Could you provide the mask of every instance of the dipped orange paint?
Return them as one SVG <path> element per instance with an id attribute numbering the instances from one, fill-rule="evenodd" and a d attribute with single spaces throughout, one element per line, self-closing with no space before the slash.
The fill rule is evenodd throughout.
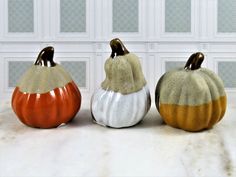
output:
<path id="1" fill-rule="evenodd" d="M 27 93 L 22 93 L 17 86 L 13 93 L 12 102 L 12 107 L 21 122 L 27 125 L 32 127 L 45 128 L 51 128 L 56 127 L 63 123 L 66 123 L 72 120 L 80 108 L 81 102 L 81 96 L 80 92 L 74 82 L 72 82 L 61 88 L 57 88 L 47 93 L 42 94 L 38 94 L 34 93 L 33 94 Z"/>
<path id="2" fill-rule="evenodd" d="M 32 68 L 27 71 L 14 91 L 12 97 L 12 107 L 21 122 L 27 125 L 32 127 L 43 128 L 53 128 L 70 121 L 74 118 L 76 114 L 79 110 L 81 105 L 81 95 L 79 89 L 69 76 L 57 63 L 50 63 L 46 66 L 32 66 Z M 31 83 L 35 73 L 36 77 L 35 78 L 41 77 L 42 74 L 46 76 L 41 78 L 35 83 Z M 46 53 L 43 55 L 48 55 L 47 52 L 53 51 L 53 48 L 45 48 Z M 56 79 L 52 78 L 58 73 L 60 73 Z M 40 56 L 40 57 L 45 59 L 46 56 Z M 47 83 L 49 79 L 52 82 Z M 50 86 L 45 86 L 48 84 Z"/>

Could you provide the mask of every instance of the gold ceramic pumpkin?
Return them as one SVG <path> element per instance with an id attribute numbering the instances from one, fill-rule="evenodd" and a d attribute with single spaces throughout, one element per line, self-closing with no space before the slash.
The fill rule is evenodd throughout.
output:
<path id="1" fill-rule="evenodd" d="M 156 88 L 155 99 L 157 108 L 162 118 L 164 119 L 165 123 L 173 127 L 180 128 L 189 131 L 199 131 L 211 128 L 218 122 L 222 119 L 226 110 L 226 95 L 223 83 L 221 79 L 213 72 L 205 68 L 201 68 L 201 65 L 204 59 L 204 55 L 199 52 L 191 55 L 184 68 L 179 68 L 168 72 L 163 75 L 159 81 Z"/>

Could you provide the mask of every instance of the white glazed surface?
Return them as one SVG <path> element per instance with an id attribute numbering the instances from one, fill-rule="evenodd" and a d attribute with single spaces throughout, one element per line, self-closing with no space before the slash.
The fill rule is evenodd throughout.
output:
<path id="1" fill-rule="evenodd" d="M 119 128 L 132 126 L 140 122 L 144 117 L 150 108 L 151 103 L 150 100 L 150 95 L 149 90 L 147 86 L 144 86 L 140 91 L 125 95 L 122 94 L 118 92 L 110 91 L 99 88 L 94 94 L 91 100 L 91 109 L 93 117 L 98 124 L 115 128 Z"/>

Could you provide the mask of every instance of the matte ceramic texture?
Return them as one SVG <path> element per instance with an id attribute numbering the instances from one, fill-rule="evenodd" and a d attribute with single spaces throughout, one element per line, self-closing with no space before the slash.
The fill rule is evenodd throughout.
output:
<path id="1" fill-rule="evenodd" d="M 105 79 L 102 83 L 101 85 L 103 89 L 107 90 L 111 90 L 117 92 L 119 92 L 123 94 L 127 94 L 139 91 L 141 89 L 146 85 L 146 81 L 144 77 L 139 59 L 136 55 L 132 53 L 129 53 L 122 56 L 117 56 L 113 58 L 111 57 L 106 60 L 105 65 L 106 78 Z"/>
<path id="2" fill-rule="evenodd" d="M 72 120 L 80 108 L 81 102 L 81 96 L 80 92 L 78 88 L 68 73 L 58 64 L 54 63 L 53 58 L 54 49 L 51 47 L 47 47 L 40 52 L 39 56 L 34 65 L 30 67 L 22 77 L 14 91 L 12 97 L 12 107 L 21 122 L 31 127 L 42 128 L 52 128 L 57 127 L 63 123 L 66 123 Z"/>
<path id="3" fill-rule="evenodd" d="M 112 50 L 110 57 L 106 60 L 104 68 L 105 69 L 106 77 L 104 81 L 102 82 L 101 87 L 105 90 L 111 90 L 115 92 L 119 92 L 123 94 L 127 94 L 141 90 L 146 84 L 146 81 L 143 74 L 141 65 L 138 57 L 134 53 L 130 53 L 124 45 L 120 39 L 116 38 L 110 41 L 110 46 Z"/>
<path id="4" fill-rule="evenodd" d="M 218 122 L 222 119 L 225 113 L 226 109 L 226 95 L 223 83 L 221 79 L 214 73 L 208 69 L 200 67 L 203 60 L 198 63 L 193 64 L 189 59 L 186 65 L 191 64 L 191 67 L 192 68 L 181 68 L 175 69 L 164 74 L 158 82 L 155 95 L 156 99 L 156 105 L 159 112 L 161 116 L 167 124 L 177 128 L 180 128 L 189 131 L 199 131 L 211 128 Z M 192 61 L 199 61 L 194 56 Z"/>
<path id="5" fill-rule="evenodd" d="M 124 95 L 118 92 L 111 91 L 105 90 L 101 88 L 96 92 L 94 94 L 91 101 L 91 109 L 93 117 L 96 123 L 106 126 L 116 128 L 129 127 L 134 125 L 140 122 L 144 117 L 150 108 L 151 102 L 150 98 L 150 94 L 147 85 L 139 91 L 129 94 Z"/>

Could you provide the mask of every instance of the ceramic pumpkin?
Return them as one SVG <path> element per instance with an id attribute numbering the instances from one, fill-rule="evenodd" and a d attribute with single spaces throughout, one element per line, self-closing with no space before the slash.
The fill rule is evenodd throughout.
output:
<path id="1" fill-rule="evenodd" d="M 56 127 L 63 123 L 66 123 L 72 120 L 75 115 L 79 111 L 81 103 L 81 95 L 79 89 L 73 81 L 70 75 L 58 64 L 53 61 L 54 50 L 53 47 L 46 47 L 40 52 L 36 61 L 34 65 L 29 68 L 22 77 L 20 81 L 17 85 L 13 93 L 12 100 L 12 107 L 21 122 L 31 127 L 42 128 L 51 128 Z"/>
<path id="2" fill-rule="evenodd" d="M 102 83 L 100 88 L 93 94 L 91 101 L 91 110 L 94 121 L 99 124 L 102 125 L 115 128 L 119 128 L 132 126 L 140 122 L 144 117 L 148 111 L 150 107 L 150 95 L 148 87 L 142 71 L 140 63 L 138 57 L 134 54 L 129 52 L 118 38 L 111 40 L 110 44 L 112 51 L 111 56 L 106 60 L 105 65 L 106 78 Z"/>
<path id="3" fill-rule="evenodd" d="M 173 127 L 179 128 L 183 129 L 187 131 L 200 131 L 204 129 L 209 129 L 223 118 L 224 114 L 226 110 L 226 95 L 223 83 L 221 79 L 213 72 L 205 68 L 201 68 L 201 65 L 204 59 L 204 55 L 199 52 L 191 55 L 184 68 L 179 68 L 168 72 L 163 75 L 159 81 L 156 88 L 155 97 L 156 105 L 159 112 L 161 116 L 167 124 Z"/>

